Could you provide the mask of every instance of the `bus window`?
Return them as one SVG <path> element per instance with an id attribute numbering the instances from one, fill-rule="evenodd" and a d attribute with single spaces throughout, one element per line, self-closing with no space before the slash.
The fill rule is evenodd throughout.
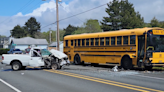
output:
<path id="1" fill-rule="evenodd" d="M 99 38 L 95 38 L 95 46 L 98 46 L 99 44 Z"/>
<path id="2" fill-rule="evenodd" d="M 128 45 L 128 36 L 124 36 L 123 39 L 123 43 L 124 45 Z"/>
<path id="3" fill-rule="evenodd" d="M 66 48 L 68 45 L 68 40 L 66 40 Z"/>
<path id="4" fill-rule="evenodd" d="M 80 39 L 78 39 L 78 46 L 80 46 Z"/>
<path id="5" fill-rule="evenodd" d="M 89 46 L 89 39 L 86 39 L 86 46 Z"/>
<path id="6" fill-rule="evenodd" d="M 135 37 L 137 36 L 133 35 L 131 36 L 130 37 L 130 44 L 135 44 Z"/>
<path id="7" fill-rule="evenodd" d="M 73 40 L 71 40 L 71 46 L 73 46 Z"/>
<path id="8" fill-rule="evenodd" d="M 100 38 L 100 45 L 103 46 L 104 44 L 104 38 Z"/>
<path id="9" fill-rule="evenodd" d="M 75 46 L 77 46 L 77 43 L 75 39 Z"/>
<path id="10" fill-rule="evenodd" d="M 120 36 L 118 37 L 117 38 L 117 45 L 121 45 L 122 39 L 121 38 L 123 37 Z"/>
<path id="11" fill-rule="evenodd" d="M 106 46 L 109 45 L 109 37 L 106 37 Z"/>
<path id="12" fill-rule="evenodd" d="M 115 45 L 115 37 L 111 37 L 111 45 Z"/>
<path id="13" fill-rule="evenodd" d="M 94 44 L 94 38 L 91 38 L 91 46 L 95 45 Z"/>
<path id="14" fill-rule="evenodd" d="M 85 46 L 85 39 L 82 39 L 82 46 Z"/>

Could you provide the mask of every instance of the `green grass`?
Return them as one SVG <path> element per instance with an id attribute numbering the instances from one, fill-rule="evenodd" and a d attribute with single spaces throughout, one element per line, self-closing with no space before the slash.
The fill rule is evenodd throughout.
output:
<path id="1" fill-rule="evenodd" d="M 155 69 L 164 70 L 164 67 L 153 67 L 153 69 Z"/>

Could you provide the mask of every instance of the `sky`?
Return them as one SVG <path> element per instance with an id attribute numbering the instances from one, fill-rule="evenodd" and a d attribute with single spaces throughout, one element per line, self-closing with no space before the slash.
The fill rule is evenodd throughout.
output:
<path id="1" fill-rule="evenodd" d="M 15 27 L 13 26 L 19 25 L 24 26 L 25 22 L 31 17 L 36 17 L 37 21 L 41 23 L 41 32 L 45 32 L 49 30 L 50 27 L 52 30 L 56 30 L 56 24 L 51 25 L 47 26 L 48 25 L 55 22 L 56 20 L 56 0 L 1 0 L 0 5 L 0 35 L 10 36 L 10 30 L 11 30 Z M 60 19 L 69 18 L 59 22 L 59 28 L 61 29 L 65 28 L 70 24 L 76 26 L 83 26 L 84 22 L 89 19 L 97 19 L 101 21 L 103 17 L 108 16 L 106 12 L 105 13 L 105 8 L 107 8 L 107 5 L 100 7 L 88 12 L 80 14 L 80 15 L 74 17 L 68 18 L 69 17 L 73 15 L 75 15 L 84 11 L 89 10 L 98 6 L 108 3 L 113 0 L 62 0 L 62 2 L 59 2 L 59 21 Z M 155 17 L 160 21 L 164 21 L 164 0 L 129 0 L 130 3 L 132 3 L 134 8 L 136 12 L 138 11 L 144 19 L 145 23 L 149 23 L 153 17 Z"/>

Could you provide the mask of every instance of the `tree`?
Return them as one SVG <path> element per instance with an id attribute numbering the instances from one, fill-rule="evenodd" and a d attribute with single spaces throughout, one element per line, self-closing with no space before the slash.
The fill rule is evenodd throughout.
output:
<path id="1" fill-rule="evenodd" d="M 108 8 L 106 8 L 106 11 L 109 16 L 107 17 L 103 17 L 103 19 L 101 23 L 102 24 L 101 28 L 105 31 L 114 30 L 118 30 L 120 27 L 120 21 L 121 23 L 120 18 L 120 8 L 119 10 L 120 5 L 119 0 L 113 0 L 111 3 L 110 1 L 108 5 L 107 3 Z"/>
<path id="2" fill-rule="evenodd" d="M 151 21 L 150 25 L 152 26 L 150 27 L 160 27 L 160 24 L 158 20 L 154 17 Z"/>
<path id="3" fill-rule="evenodd" d="M 45 35 L 42 34 L 44 33 L 38 32 L 36 33 L 34 34 L 36 35 L 34 35 L 36 39 L 45 39 L 46 38 Z"/>
<path id="4" fill-rule="evenodd" d="M 50 31 L 52 32 L 51 35 L 51 41 L 54 42 L 56 41 L 56 31 L 50 30 L 49 31 L 45 32 L 40 33 L 42 32 L 39 33 L 41 34 L 37 35 L 38 38 L 42 38 L 41 37 L 45 39 L 49 42 L 49 38 L 50 40 L 49 35 Z M 59 30 L 60 36 L 60 41 L 63 41 L 63 36 L 65 32 L 64 30 Z"/>
<path id="5" fill-rule="evenodd" d="M 164 21 L 160 22 L 160 27 L 163 28 L 164 28 Z"/>
<path id="6" fill-rule="evenodd" d="M 133 5 L 134 4 L 129 3 L 128 0 L 120 0 L 122 1 L 117 0 L 113 0 L 113 1 L 108 4 L 107 3 L 108 8 L 106 8 L 106 12 L 107 12 L 109 16 L 107 17 L 103 17 L 103 19 L 101 23 L 102 24 L 101 28 L 105 31 L 117 30 L 122 29 L 129 29 L 134 28 L 143 27 L 144 23 L 143 17 L 140 17 L 142 16 L 138 13 L 140 12 L 135 12 Z"/>
<path id="7" fill-rule="evenodd" d="M 97 32 L 101 32 L 102 31 L 100 26 L 98 20 L 94 19 L 90 19 L 86 21 L 88 22 L 84 23 L 85 25 L 85 30 L 86 30 L 91 33 Z"/>
<path id="8" fill-rule="evenodd" d="M 12 30 L 10 30 L 12 36 L 16 38 L 20 38 L 25 37 L 27 33 L 24 29 L 25 28 L 23 28 L 19 25 L 15 26 Z"/>
<path id="9" fill-rule="evenodd" d="M 25 24 L 24 28 L 26 29 L 24 30 L 27 30 L 29 35 L 32 37 L 35 37 L 36 33 L 39 32 L 40 32 L 40 23 L 36 21 L 35 17 L 31 17 Z"/>
<path id="10" fill-rule="evenodd" d="M 77 30 L 78 27 L 73 26 L 69 24 L 67 28 L 63 30 L 65 31 L 64 36 L 69 35 L 70 35 L 76 30 Z"/>
<path id="11" fill-rule="evenodd" d="M 135 12 L 135 10 L 133 6 L 133 4 L 129 3 L 128 0 L 123 0 L 125 1 L 122 0 L 120 3 L 121 9 L 121 13 L 120 11 L 121 18 L 120 16 L 121 21 L 120 28 L 122 29 L 126 29 L 139 28 L 143 27 L 144 23 L 144 21 L 143 17 L 140 17 L 142 16 L 138 13 L 140 12 Z"/>
<path id="12" fill-rule="evenodd" d="M 102 32 L 101 28 L 99 24 L 98 20 L 94 19 L 90 19 L 86 21 L 82 27 L 79 27 L 76 31 L 75 30 L 73 34 L 78 34 L 85 33 L 89 33 Z"/>

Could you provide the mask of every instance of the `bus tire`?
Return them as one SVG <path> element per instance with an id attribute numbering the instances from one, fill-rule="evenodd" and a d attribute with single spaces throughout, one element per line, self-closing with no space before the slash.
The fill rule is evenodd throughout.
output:
<path id="1" fill-rule="evenodd" d="M 122 58 L 121 65 L 125 70 L 130 69 L 132 69 L 133 65 L 132 64 L 132 59 L 127 56 L 126 56 Z"/>
<path id="2" fill-rule="evenodd" d="M 81 60 L 79 55 L 77 53 L 74 58 L 74 64 L 77 65 L 81 64 Z"/>

